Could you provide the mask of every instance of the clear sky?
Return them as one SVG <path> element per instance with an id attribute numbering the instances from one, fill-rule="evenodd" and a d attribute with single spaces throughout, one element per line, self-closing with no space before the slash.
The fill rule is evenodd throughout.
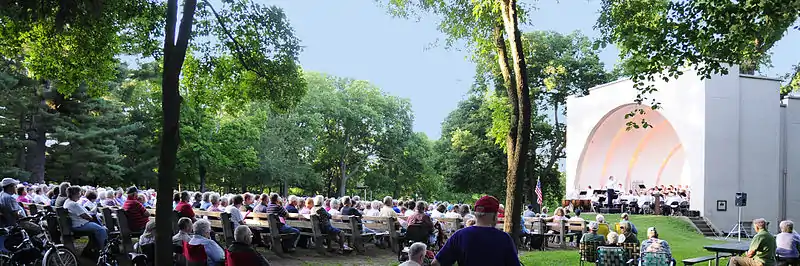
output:
<path id="1" fill-rule="evenodd" d="M 436 28 L 437 19 L 426 18 L 419 22 L 391 17 L 372 0 L 272 0 L 263 3 L 276 5 L 283 8 L 304 48 L 299 60 L 305 70 L 322 72 L 338 76 L 367 80 L 382 88 L 386 93 L 410 99 L 415 116 L 414 130 L 424 132 L 433 139 L 440 138 L 440 123 L 465 95 L 469 89 L 474 76 L 474 64 L 469 61 L 466 51 L 449 50 L 439 47 L 428 48 L 430 44 L 444 37 Z M 549 30 L 566 33 L 578 30 L 592 38 L 598 35 L 593 29 L 599 7 L 599 0 L 541 0 L 536 2 L 538 9 L 530 14 L 529 21 L 531 25 L 524 26 L 523 30 Z M 791 47 L 800 44 L 800 32 L 792 31 L 773 48 L 773 68 L 764 71 L 767 76 L 781 76 L 788 71 L 792 65 L 800 63 L 800 53 Z M 617 49 L 610 48 L 601 52 L 600 57 L 609 69 L 617 60 Z"/>

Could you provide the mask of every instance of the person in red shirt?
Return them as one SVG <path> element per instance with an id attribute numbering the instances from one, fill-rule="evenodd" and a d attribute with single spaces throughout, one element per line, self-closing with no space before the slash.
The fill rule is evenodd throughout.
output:
<path id="1" fill-rule="evenodd" d="M 142 231 L 145 227 L 149 219 L 150 214 L 144 207 L 141 202 L 137 200 L 138 196 L 138 192 L 136 187 L 131 187 L 127 189 L 127 199 L 123 205 L 129 225 L 131 231 L 134 232 Z"/>
<path id="2" fill-rule="evenodd" d="M 180 213 L 180 217 L 186 217 L 191 219 L 193 223 L 196 221 L 195 215 L 192 208 L 191 204 L 189 204 L 190 197 L 188 193 L 189 192 L 183 191 L 180 195 L 180 201 L 177 205 L 175 209 L 177 211 Z"/>

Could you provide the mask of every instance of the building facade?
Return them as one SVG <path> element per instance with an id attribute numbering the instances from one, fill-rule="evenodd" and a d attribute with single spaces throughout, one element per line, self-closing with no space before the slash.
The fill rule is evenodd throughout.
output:
<path id="1" fill-rule="evenodd" d="M 800 185 L 800 98 L 791 97 L 781 100 L 779 92 L 780 80 L 740 74 L 737 66 L 729 68 L 730 75 L 714 75 L 709 79 L 702 79 L 693 71 L 688 70 L 676 80 L 654 82 L 658 91 L 648 96 L 661 104 L 658 110 L 634 104 L 637 93 L 630 80 L 620 80 L 590 89 L 590 95 L 570 98 L 567 102 L 567 138 L 566 181 L 567 195 L 590 187 L 601 188 L 611 175 L 627 190 L 635 189 L 640 184 L 650 187 L 657 185 L 688 186 L 691 192 L 690 209 L 699 211 L 720 230 L 729 231 L 736 222 L 738 210 L 734 203 L 736 192 L 748 193 L 747 207 L 742 208 L 742 221 L 748 221 L 762 216 L 774 224 L 783 219 L 800 220 L 800 208 L 790 208 L 800 201 L 800 194 L 791 192 Z M 651 127 L 631 128 L 629 121 L 641 125 L 647 122 Z M 625 118 L 632 110 L 635 115 Z"/>

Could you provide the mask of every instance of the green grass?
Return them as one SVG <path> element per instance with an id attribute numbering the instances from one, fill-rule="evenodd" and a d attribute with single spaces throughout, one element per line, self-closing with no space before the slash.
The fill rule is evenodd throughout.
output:
<path id="1" fill-rule="evenodd" d="M 722 242 L 708 239 L 696 232 L 694 228 L 688 221 L 673 217 L 655 216 L 632 216 L 631 221 L 636 227 L 638 231 L 638 237 L 640 242 L 646 237 L 647 227 L 656 227 L 659 233 L 660 238 L 667 241 L 671 248 L 673 256 L 680 266 L 680 260 L 689 258 L 703 256 L 713 254 L 703 249 L 703 246 Z M 580 261 L 580 257 L 576 248 L 568 248 L 567 250 L 537 251 L 525 251 L 521 252 L 520 257 L 521 261 L 527 266 L 542 265 L 542 266 L 565 265 L 578 265 Z M 606 220 L 611 226 L 620 220 L 619 215 L 605 215 Z M 583 215 L 583 219 L 594 220 L 594 216 Z"/>

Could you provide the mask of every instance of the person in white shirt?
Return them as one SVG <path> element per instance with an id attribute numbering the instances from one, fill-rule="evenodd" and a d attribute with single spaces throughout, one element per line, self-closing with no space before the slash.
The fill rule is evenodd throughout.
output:
<path id="1" fill-rule="evenodd" d="M 437 208 L 433 210 L 430 215 L 432 219 L 437 219 L 446 217 L 445 216 L 446 209 L 445 205 L 440 203 L 435 207 Z"/>
<path id="2" fill-rule="evenodd" d="M 207 265 L 216 265 L 224 260 L 225 256 L 224 250 L 214 241 L 210 239 L 211 228 L 210 221 L 203 219 L 198 219 L 193 225 L 194 234 L 191 239 L 188 243 L 190 245 L 203 245 L 207 258 Z"/>
<path id="3" fill-rule="evenodd" d="M 46 193 L 47 188 L 45 184 L 40 186 L 36 187 L 34 191 L 36 195 L 34 196 L 33 201 L 34 203 L 49 206 L 50 204 L 50 199 L 47 198 Z"/>
<path id="4" fill-rule="evenodd" d="M 233 224 L 234 231 L 239 225 L 245 225 L 244 218 L 240 210 L 243 205 L 244 201 L 243 197 L 240 195 L 235 195 L 232 199 L 232 204 L 225 208 L 225 212 L 230 213 L 230 219 Z"/>
<path id="5" fill-rule="evenodd" d="M 98 223 L 96 219 L 90 215 L 88 211 L 84 207 L 77 203 L 80 198 L 81 188 L 77 186 L 72 186 L 67 188 L 67 198 L 64 203 L 63 207 L 67 209 L 72 223 L 72 230 L 79 232 L 88 232 L 93 235 L 97 245 L 95 248 L 99 249 L 105 246 L 105 244 L 107 237 L 107 229 Z"/>
<path id="6" fill-rule="evenodd" d="M 380 216 L 383 204 L 379 201 L 374 201 L 372 202 L 365 202 L 365 206 L 370 206 L 371 208 L 366 210 L 364 214 L 366 216 Z"/>
<path id="7" fill-rule="evenodd" d="M 445 214 L 445 218 L 454 218 L 452 219 L 458 218 L 462 218 L 461 214 L 459 213 L 460 207 L 457 205 L 452 205 L 448 207 L 449 209 L 450 210 L 446 213 Z"/>
<path id="8" fill-rule="evenodd" d="M 427 245 L 420 242 L 416 242 L 411 245 L 408 252 L 409 256 L 409 260 L 402 263 L 398 266 L 421 266 L 427 251 Z"/>

